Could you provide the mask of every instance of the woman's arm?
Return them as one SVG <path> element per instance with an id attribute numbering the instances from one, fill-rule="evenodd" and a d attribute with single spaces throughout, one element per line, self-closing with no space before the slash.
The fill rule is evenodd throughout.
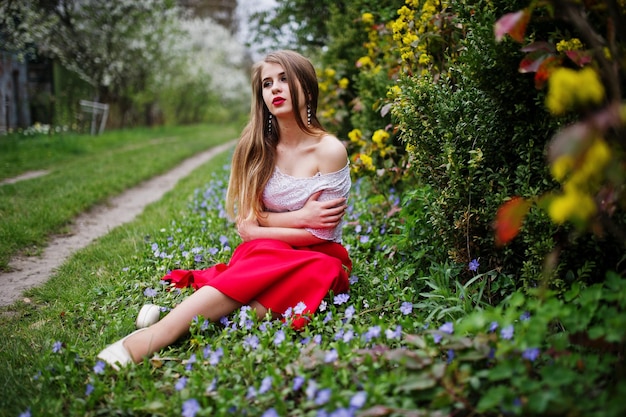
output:
<path id="1" fill-rule="evenodd" d="M 238 223 L 237 228 L 239 234 L 244 242 L 256 239 L 272 239 L 279 240 L 294 246 L 306 246 L 326 242 L 328 241 L 315 236 L 306 230 L 301 228 L 281 227 L 261 227 L 256 220 L 243 220 Z"/>
<path id="2" fill-rule="evenodd" d="M 333 228 L 337 226 L 341 220 L 347 207 L 345 198 L 338 198 L 322 202 L 317 200 L 323 191 L 323 190 L 311 195 L 305 204 L 301 209 L 289 212 L 283 212 L 279 213 L 271 212 L 264 212 L 258 220 L 260 226 L 266 227 L 307 228 L 321 229 L 326 228 Z"/>

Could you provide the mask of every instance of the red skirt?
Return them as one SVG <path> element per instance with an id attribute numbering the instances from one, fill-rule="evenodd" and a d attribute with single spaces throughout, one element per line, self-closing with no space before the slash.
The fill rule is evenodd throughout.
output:
<path id="1" fill-rule="evenodd" d="M 303 247 L 294 247 L 281 241 L 270 239 L 260 239 L 242 243 L 236 248 L 228 265 L 221 263 L 205 270 L 174 270 L 162 278 L 180 288 L 191 286 L 196 290 L 206 285 L 212 286 L 245 306 L 255 300 L 271 311 L 282 314 L 301 303 L 305 305 L 302 315 L 315 313 L 325 296 L 331 291 L 335 294 L 344 293 L 349 290 L 349 279 L 352 263 L 345 248 L 339 243 L 329 242 Z"/>

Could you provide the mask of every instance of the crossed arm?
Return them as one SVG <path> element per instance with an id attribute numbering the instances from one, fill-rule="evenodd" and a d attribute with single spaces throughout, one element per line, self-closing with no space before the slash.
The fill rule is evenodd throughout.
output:
<path id="1" fill-rule="evenodd" d="M 294 246 L 307 246 L 327 241 L 315 236 L 304 228 L 312 228 L 316 229 L 337 227 L 347 208 L 345 198 L 339 198 L 326 201 L 317 201 L 322 191 L 318 191 L 310 197 L 302 208 L 296 211 L 280 213 L 266 212 L 259 219 L 242 221 L 237 226 L 238 232 L 244 242 L 249 240 L 265 238 L 280 240 Z"/>

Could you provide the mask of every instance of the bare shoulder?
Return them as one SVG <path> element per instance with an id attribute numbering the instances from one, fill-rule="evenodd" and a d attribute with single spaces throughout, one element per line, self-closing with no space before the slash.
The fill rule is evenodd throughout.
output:
<path id="1" fill-rule="evenodd" d="M 316 153 L 318 157 L 319 171 L 324 174 L 338 171 L 346 166 L 348 157 L 346 148 L 342 142 L 334 136 L 326 133 L 321 139 L 317 147 Z"/>

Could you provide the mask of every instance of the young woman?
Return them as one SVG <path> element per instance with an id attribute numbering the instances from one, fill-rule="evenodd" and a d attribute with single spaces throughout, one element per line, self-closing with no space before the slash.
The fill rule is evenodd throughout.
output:
<path id="1" fill-rule="evenodd" d="M 303 315 L 292 324 L 299 326 L 306 322 L 306 317 L 316 311 L 324 297 L 331 291 L 336 294 L 348 291 L 351 262 L 347 252 L 341 244 L 342 220 L 351 183 L 346 149 L 338 139 L 324 130 L 317 118 L 318 83 L 313 65 L 304 57 L 294 51 L 279 51 L 270 54 L 254 67 L 252 78 L 253 96 L 250 121 L 242 133 L 234 152 L 227 196 L 227 210 L 236 223 L 243 242 L 236 248 L 228 264 L 219 264 L 205 270 L 187 271 L 177 270 L 162 278 L 180 286 L 192 285 L 195 291 L 161 320 L 135 332 L 104 349 L 97 357 L 117 368 L 132 362 L 137 362 L 171 344 L 188 332 L 192 320 L 198 315 L 215 322 L 244 305 L 249 305 L 260 318 L 270 312 L 278 319 L 290 308 L 298 306 Z"/>

